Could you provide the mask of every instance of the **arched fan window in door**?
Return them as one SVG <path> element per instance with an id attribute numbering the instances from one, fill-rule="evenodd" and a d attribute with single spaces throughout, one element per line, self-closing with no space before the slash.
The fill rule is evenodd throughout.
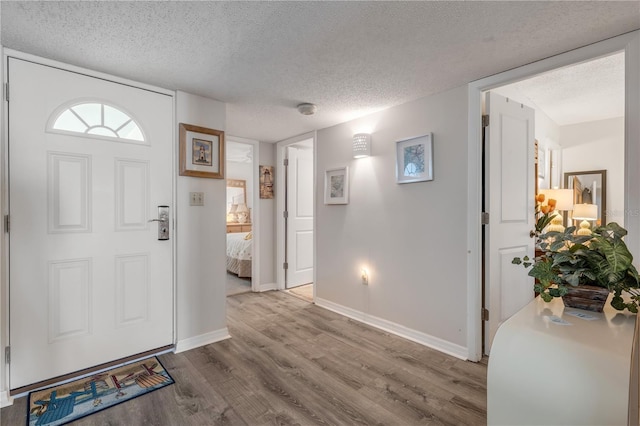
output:
<path id="1" fill-rule="evenodd" d="M 48 130 L 55 133 L 73 134 L 102 139 L 115 139 L 125 142 L 144 143 L 145 139 L 143 131 L 133 118 L 121 109 L 103 102 L 95 101 L 83 101 L 66 105 L 58 109 L 52 116 L 48 124 Z"/>

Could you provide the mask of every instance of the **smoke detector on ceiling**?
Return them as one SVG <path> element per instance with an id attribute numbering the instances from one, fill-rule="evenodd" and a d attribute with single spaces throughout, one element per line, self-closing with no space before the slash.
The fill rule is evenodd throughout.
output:
<path id="1" fill-rule="evenodd" d="M 299 112 L 303 115 L 312 115 L 317 111 L 317 107 L 315 104 L 309 103 L 302 103 L 296 106 Z"/>

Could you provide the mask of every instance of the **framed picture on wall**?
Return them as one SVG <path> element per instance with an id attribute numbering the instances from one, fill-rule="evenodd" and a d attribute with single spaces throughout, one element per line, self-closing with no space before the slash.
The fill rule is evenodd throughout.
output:
<path id="1" fill-rule="evenodd" d="M 538 152 L 538 177 L 543 179 L 546 178 L 546 164 L 547 164 L 546 160 L 547 156 L 546 149 L 541 147 L 539 147 Z"/>
<path id="2" fill-rule="evenodd" d="M 400 184 L 433 180 L 433 135 L 430 133 L 425 135 L 396 142 L 396 181 Z"/>
<path id="3" fill-rule="evenodd" d="M 259 165 L 260 197 L 262 199 L 274 199 L 274 166 L 267 166 Z"/>
<path id="4" fill-rule="evenodd" d="M 344 167 L 333 168 L 325 171 L 324 194 L 324 204 L 348 204 L 349 192 L 349 180 L 348 167 L 344 166 Z"/>
<path id="5" fill-rule="evenodd" d="M 205 178 L 224 179 L 224 132 L 222 131 L 181 123 L 179 125 L 179 155 L 180 164 L 179 175 Z"/>

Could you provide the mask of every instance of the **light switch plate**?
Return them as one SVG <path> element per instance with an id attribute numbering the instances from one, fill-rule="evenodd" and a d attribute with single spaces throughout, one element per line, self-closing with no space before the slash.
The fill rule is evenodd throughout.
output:
<path id="1" fill-rule="evenodd" d="M 190 206 L 204 206 L 204 193 L 202 192 L 190 192 Z"/>

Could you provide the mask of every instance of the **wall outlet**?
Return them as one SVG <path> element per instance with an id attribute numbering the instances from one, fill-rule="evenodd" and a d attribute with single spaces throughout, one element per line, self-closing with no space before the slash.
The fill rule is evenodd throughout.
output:
<path id="1" fill-rule="evenodd" d="M 190 192 L 190 206 L 204 206 L 204 193 L 202 192 Z"/>

